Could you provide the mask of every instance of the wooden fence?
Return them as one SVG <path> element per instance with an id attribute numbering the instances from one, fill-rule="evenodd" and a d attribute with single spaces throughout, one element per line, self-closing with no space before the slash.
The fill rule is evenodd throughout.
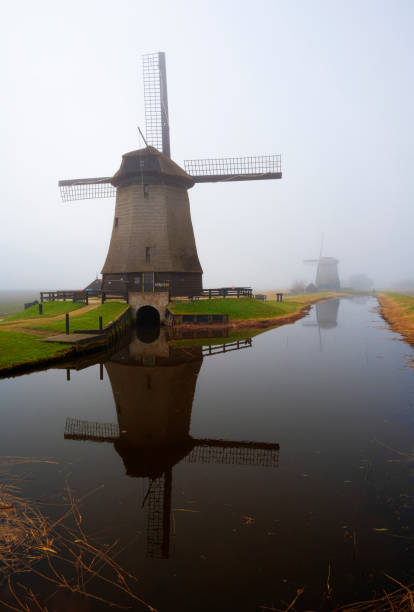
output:
<path id="1" fill-rule="evenodd" d="M 39 304 L 38 300 L 35 300 L 35 301 L 27 303 L 24 303 L 24 310 L 28 309 L 29 308 L 38 304 Z"/>
<path id="2" fill-rule="evenodd" d="M 225 288 L 207 289 L 203 289 L 201 293 L 201 297 L 207 297 L 210 299 L 216 297 L 224 297 L 222 298 L 231 297 L 238 297 L 236 298 L 245 297 L 252 297 L 252 287 L 223 287 Z"/>

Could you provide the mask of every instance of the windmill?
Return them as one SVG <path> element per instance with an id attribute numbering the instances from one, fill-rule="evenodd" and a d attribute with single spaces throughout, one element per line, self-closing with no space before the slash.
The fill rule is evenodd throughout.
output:
<path id="1" fill-rule="evenodd" d="M 156 299 L 152 294 L 157 292 L 163 293 L 165 305 L 168 301 L 168 290 L 170 296 L 184 296 L 199 295 L 202 290 L 202 269 L 198 258 L 190 212 L 188 190 L 196 183 L 207 183 L 273 179 L 282 178 L 280 155 L 215 159 L 184 160 L 184 170 L 171 159 L 165 54 L 160 52 L 143 56 L 144 98 L 146 130 L 145 148 L 123 154 L 120 169 L 112 176 L 58 181 L 63 202 L 86 199 L 116 197 L 115 211 L 111 238 L 108 253 L 102 271 L 104 292 L 120 292 L 128 296 L 132 307 L 160 304 L 161 295 Z"/>
<path id="2" fill-rule="evenodd" d="M 315 283 L 318 289 L 338 289 L 340 286 L 338 271 L 338 265 L 339 261 L 333 257 L 321 257 L 318 259 L 314 259 L 304 260 L 304 263 L 317 263 L 317 270 Z"/>
<path id="3" fill-rule="evenodd" d="M 151 345 L 135 340 L 115 354 L 105 364 L 114 397 L 118 423 L 100 423 L 67 417 L 64 435 L 65 439 L 112 443 L 122 459 L 128 476 L 133 477 L 148 478 L 148 489 L 144 500 L 147 510 L 147 556 L 167 559 L 170 555 L 170 543 L 173 479 L 173 468 L 180 462 L 242 465 L 272 468 L 278 467 L 279 443 L 194 438 L 190 434 L 191 413 L 198 375 L 205 357 L 251 347 L 251 339 L 204 347 L 175 348 L 168 345 L 165 334 L 161 334 L 160 338 Z"/>

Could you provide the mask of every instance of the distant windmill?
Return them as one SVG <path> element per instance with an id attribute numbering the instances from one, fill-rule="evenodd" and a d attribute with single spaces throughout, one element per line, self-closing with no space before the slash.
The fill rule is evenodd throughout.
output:
<path id="1" fill-rule="evenodd" d="M 208 183 L 253 180 L 278 179 L 282 177 L 280 155 L 235 158 L 188 160 L 184 162 L 184 170 L 170 159 L 170 142 L 165 54 L 161 52 L 143 56 L 144 92 L 146 131 L 146 148 L 123 154 L 120 169 L 112 176 L 94 178 L 63 180 L 59 182 L 63 201 L 111 197 L 117 195 L 111 240 L 103 271 L 103 291 L 121 291 L 129 295 L 133 305 L 137 292 L 146 294 L 139 297 L 139 305 L 156 303 L 151 293 L 158 291 L 165 292 L 168 287 L 171 296 L 199 295 L 202 290 L 202 271 L 196 249 L 187 191 L 196 183 Z"/>
<path id="2" fill-rule="evenodd" d="M 338 265 L 339 261 L 335 258 L 331 257 L 321 257 L 317 259 L 304 260 L 304 263 L 317 263 L 317 270 L 315 283 L 318 289 L 338 289 L 340 286 L 338 271 Z"/>
<path id="3" fill-rule="evenodd" d="M 315 284 L 318 289 L 338 289 L 340 286 L 338 271 L 337 267 L 339 262 L 336 258 L 330 257 L 322 257 L 323 243 L 323 234 L 321 240 L 320 254 L 319 259 L 314 259 L 304 260 L 304 263 L 317 263 L 317 270 Z"/>

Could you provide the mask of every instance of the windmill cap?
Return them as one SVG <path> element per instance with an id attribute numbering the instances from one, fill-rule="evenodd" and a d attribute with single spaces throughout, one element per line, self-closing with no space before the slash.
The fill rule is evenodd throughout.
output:
<path id="1" fill-rule="evenodd" d="M 339 262 L 339 260 L 333 257 L 321 257 L 319 260 L 320 263 L 325 264 L 338 264 Z"/>
<path id="2" fill-rule="evenodd" d="M 153 147 L 148 147 L 123 154 L 120 169 L 114 175 L 111 180 L 112 185 L 116 187 L 139 183 L 156 184 L 170 184 L 187 188 L 191 188 L 195 182 L 193 178 L 188 174 L 177 164 L 168 157 Z"/>

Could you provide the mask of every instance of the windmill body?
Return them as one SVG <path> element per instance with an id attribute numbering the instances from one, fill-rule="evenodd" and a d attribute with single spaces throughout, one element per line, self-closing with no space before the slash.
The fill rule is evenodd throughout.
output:
<path id="1" fill-rule="evenodd" d="M 191 160 L 184 162 L 185 170 L 170 159 L 170 145 L 165 53 L 157 53 L 144 56 L 143 61 L 146 132 L 146 148 L 124 154 L 120 168 L 114 176 L 108 177 L 64 180 L 59 182 L 63 201 L 111 197 L 116 196 L 115 212 L 109 249 L 103 269 L 103 281 L 102 290 L 107 293 L 128 295 L 131 306 L 137 310 L 144 305 L 166 305 L 170 296 L 188 296 L 199 295 L 202 290 L 202 269 L 198 258 L 191 219 L 188 191 L 195 183 L 205 183 L 275 179 L 282 178 L 280 155 L 236 158 Z M 158 307 L 161 316 L 162 309 Z"/>
<path id="2" fill-rule="evenodd" d="M 198 258 L 191 219 L 189 200 L 187 190 L 194 185 L 194 180 L 173 161 L 153 147 L 148 147 L 124 155 L 120 169 L 111 179 L 111 183 L 116 189 L 116 200 L 114 221 L 108 254 L 103 269 L 103 290 L 118 289 L 128 293 L 158 290 L 168 287 L 171 295 L 198 295 L 202 289 L 202 269 Z"/>
<path id="3" fill-rule="evenodd" d="M 338 259 L 331 257 L 321 257 L 318 262 L 317 272 L 316 277 L 316 285 L 321 289 L 336 289 L 340 287 L 340 284 L 338 272 Z"/>
<path id="4" fill-rule="evenodd" d="M 305 260 L 305 263 L 317 263 L 317 270 L 315 283 L 318 289 L 336 289 L 340 288 L 340 282 L 338 272 L 338 265 L 339 261 L 333 257 L 320 257 L 319 259 L 309 260 Z"/>

